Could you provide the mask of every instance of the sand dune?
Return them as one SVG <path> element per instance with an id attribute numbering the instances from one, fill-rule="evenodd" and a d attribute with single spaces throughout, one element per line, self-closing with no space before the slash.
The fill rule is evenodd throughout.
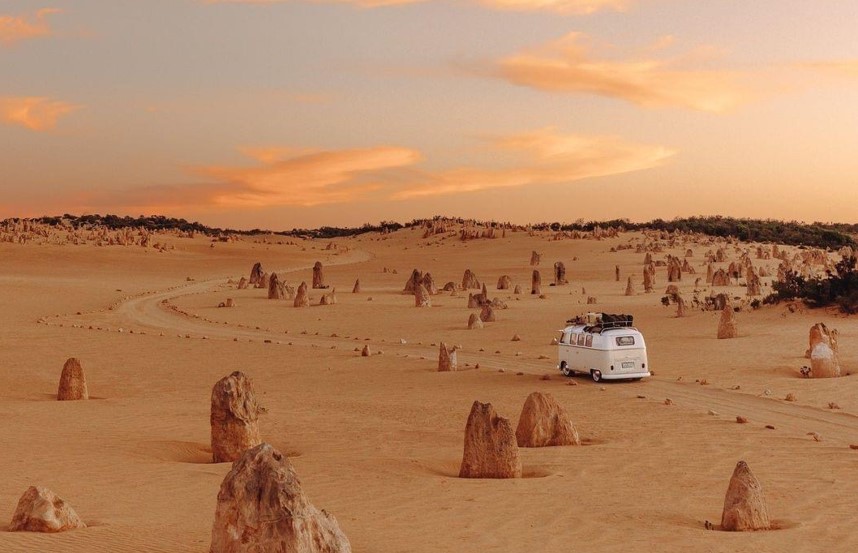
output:
<path id="1" fill-rule="evenodd" d="M 766 307 L 737 313 L 738 338 L 717 340 L 719 313 L 690 307 L 697 276 L 704 296 L 713 290 L 705 281 L 704 253 L 722 246 L 730 258 L 713 266 L 725 269 L 740 257 L 733 244 L 679 243 L 651 256 L 687 258 L 696 272 L 675 283 L 690 306 L 682 319 L 660 301 L 667 284 L 667 266 L 656 267 L 655 294 L 642 293 L 643 255 L 633 248 L 645 239 L 638 232 L 600 239 L 552 239 L 550 235 L 509 232 L 503 237 L 462 241 L 449 234 L 407 230 L 335 240 L 338 250 L 310 240 L 287 244 L 249 240 L 211 245 L 206 237 L 163 237 L 173 250 L 0 243 L 0 285 L 4 286 L 0 348 L 0 468 L 0 552 L 207 552 L 218 490 L 231 465 L 211 463 L 209 411 L 212 384 L 237 369 L 251 376 L 263 412 L 259 421 L 261 438 L 289 456 L 313 504 L 334 514 L 355 551 L 854 551 L 858 546 L 852 523 L 858 492 L 853 444 L 858 442 L 858 381 L 855 376 L 830 379 L 800 378 L 810 325 L 820 321 L 839 330 L 839 361 L 845 372 L 858 370 L 858 324 L 833 312 Z M 534 391 L 549 392 L 566 410 L 584 445 L 521 449 L 522 478 L 509 480 L 458 479 L 465 424 L 473 401 L 488 402 L 515 427 L 524 400 Z M 639 382 L 603 383 L 559 376 L 552 339 L 570 316 L 592 310 L 631 313 L 647 340 L 653 377 Z M 750 533 L 708 531 L 703 522 L 719 523 L 729 478 L 738 460 L 746 460 L 762 484 L 776 530 Z M 17 500 L 30 485 L 46 486 L 71 503 L 88 528 L 52 535 L 7 531 Z M 472 270 L 490 296 L 507 304 L 484 329 L 468 330 L 467 292 L 432 295 L 430 308 L 415 308 L 414 296 L 401 293 L 414 268 L 431 273 L 438 288 Z M 309 290 L 311 308 L 294 308 L 290 300 L 268 300 L 266 289 L 237 290 L 235 283 L 258 261 L 292 286 L 311 281 L 314 262 L 323 263 L 326 284 L 337 288 L 337 305 L 318 306 L 323 290 Z M 58 376 L 67 358 L 79 358 L 86 375 L 90 400 L 56 402 Z M 437 373 L 439 342 L 457 346 L 459 371 Z M 540 252 L 544 300 L 530 293 L 531 252 Z M 549 287 L 557 261 L 565 263 L 567 285 Z M 526 293 L 494 289 L 502 274 Z M 716 289 L 744 299 L 747 288 L 734 283 Z M 776 276 L 778 259 L 752 260 Z M 625 295 L 629 275 L 637 288 L 634 295 Z M 368 344 L 375 354 L 362 358 L 359 350 Z M 228 296 L 234 308 L 217 308 Z M 764 295 L 772 277 L 762 277 Z M 360 278 L 361 293 L 349 292 Z"/>

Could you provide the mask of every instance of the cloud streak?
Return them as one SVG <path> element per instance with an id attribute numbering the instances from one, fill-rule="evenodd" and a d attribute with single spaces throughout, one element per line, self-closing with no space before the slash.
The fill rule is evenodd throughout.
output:
<path id="1" fill-rule="evenodd" d="M 10 125 L 20 126 L 36 132 L 48 131 L 55 127 L 59 119 L 80 108 L 81 107 L 65 102 L 43 97 L 0 97 L 0 122 Z"/>
<path id="2" fill-rule="evenodd" d="M 492 139 L 490 145 L 506 154 L 519 158 L 514 166 L 502 168 L 463 167 L 428 175 L 421 181 L 406 186 L 393 195 L 393 199 L 405 200 L 423 197 L 483 191 L 493 189 L 530 186 L 567 184 L 579 180 L 638 171 L 660 166 L 677 152 L 668 148 L 634 143 L 615 137 L 594 137 L 558 134 L 555 129 L 549 128 L 532 132 Z"/>
<path id="3" fill-rule="evenodd" d="M 474 3 L 490 9 L 506 11 L 539 11 L 550 12 L 563 15 L 586 15 L 605 10 L 624 11 L 636 0 L 470 0 Z M 350 4 L 360 8 L 375 8 L 428 2 L 429 0 L 303 0 L 321 3 L 335 3 Z M 293 2 L 298 0 L 201 0 L 206 4 L 254 4 L 261 5 Z"/>
<path id="4" fill-rule="evenodd" d="M 139 187 L 122 192 L 88 194 L 79 204 L 89 208 L 123 208 L 141 212 L 179 212 L 191 210 L 251 210 L 270 207 L 308 207 L 370 200 L 374 202 L 415 200 L 427 197 L 459 194 L 514 187 L 567 184 L 578 180 L 625 173 L 657 167 L 667 162 L 676 152 L 664 147 L 632 143 L 616 137 L 592 137 L 562 134 L 550 128 L 515 135 L 487 138 L 489 147 L 510 163 L 504 167 L 458 167 L 447 170 L 427 171 L 418 167 L 423 158 L 417 150 L 392 146 L 322 151 L 282 147 L 240 148 L 241 152 L 256 163 L 245 166 L 208 166 L 189 169 L 198 181 L 194 184 Z"/>
<path id="5" fill-rule="evenodd" d="M 646 57 L 623 60 L 600 58 L 585 44 L 586 37 L 578 33 L 570 33 L 560 39 L 530 50 L 518 53 L 501 60 L 494 66 L 494 75 L 511 83 L 547 92 L 573 94 L 587 94 L 620 99 L 645 108 L 675 107 L 717 113 L 727 112 L 752 99 L 756 94 L 742 73 L 728 70 L 698 68 L 701 64 L 699 53 L 693 53 L 682 58 L 672 59 L 654 58 L 653 54 L 663 48 L 654 48 Z"/>
<path id="6" fill-rule="evenodd" d="M 17 16 L 5 15 L 0 15 L 0 45 L 6 46 L 10 46 L 20 41 L 41 37 L 46 37 L 52 35 L 52 31 L 47 20 L 49 15 L 61 12 L 63 10 L 48 8 L 38 10 L 33 16 L 21 15 Z"/>

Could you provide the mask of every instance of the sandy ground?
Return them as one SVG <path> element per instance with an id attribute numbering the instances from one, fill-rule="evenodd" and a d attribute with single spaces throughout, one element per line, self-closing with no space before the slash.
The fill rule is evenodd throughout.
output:
<path id="1" fill-rule="evenodd" d="M 0 245 L 2 299 L 0 345 L 0 552 L 207 552 L 217 490 L 230 465 L 209 462 L 209 402 L 212 384 L 235 369 L 249 373 L 266 410 L 260 421 L 263 438 L 289 455 L 313 504 L 334 513 L 357 552 L 486 551 L 858 551 L 854 519 L 858 504 L 858 439 L 858 376 L 823 381 L 799 378 L 810 325 L 820 320 L 840 330 L 841 361 L 847 370 L 858 367 L 858 321 L 825 311 L 789 313 L 782 305 L 739 314 L 739 339 L 716 340 L 718 313 L 694 311 L 681 320 L 659 302 L 667 280 L 664 267 L 657 272 L 657 294 L 642 294 L 642 254 L 609 249 L 641 238 L 634 233 L 607 240 L 550 240 L 517 232 L 494 240 L 420 239 L 421 231 L 405 230 L 385 237 L 375 234 L 335 241 L 341 249 L 328 251 L 320 240 L 291 245 L 246 241 L 209 246 L 207 238 L 172 239 L 177 250 L 162 253 L 135 247 Z M 457 479 L 465 422 L 473 400 L 489 402 L 515 425 L 526 396 L 536 389 L 552 393 L 568 410 L 586 443 L 582 446 L 522 450 L 525 478 L 505 481 Z M 653 377 L 639 382 L 603 383 L 560 377 L 551 340 L 567 318 L 588 311 L 586 296 L 598 297 L 597 310 L 632 313 L 647 339 Z M 730 474 L 738 460 L 745 459 L 762 482 L 779 531 L 739 534 L 704 530 L 705 519 L 718 523 Z M 467 294 L 433 296 L 433 308 L 419 310 L 401 290 L 414 267 L 432 273 L 439 287 L 470 269 L 510 306 L 482 330 L 467 331 Z M 70 502 L 90 527 L 57 535 L 7 532 L 17 500 L 29 485 L 45 485 Z M 325 266 L 326 281 L 337 288 L 338 305 L 317 307 L 320 291 L 312 291 L 313 308 L 295 309 L 289 301 L 269 301 L 262 289 L 237 290 L 226 282 L 247 274 L 256 260 L 294 285 L 311 279 L 310 266 L 319 259 Z M 60 369 L 71 355 L 82 359 L 92 401 L 55 402 Z M 438 341 L 461 345 L 458 362 L 472 371 L 436 373 Z M 544 300 L 530 295 L 530 251 L 541 251 Z M 552 264 L 559 259 L 566 263 L 570 285 L 549 288 Z M 524 287 L 525 296 L 494 289 L 502 273 Z M 627 275 L 634 274 L 639 295 L 623 295 Z M 701 277 L 705 275 L 700 244 L 691 260 Z M 680 288 L 690 296 L 694 278 L 686 274 Z M 366 344 L 377 354 L 363 358 L 355 350 Z M 227 297 L 235 298 L 236 308 L 217 309 Z M 356 277 L 361 279 L 363 293 L 351 294 Z M 614 281 L 614 264 L 621 265 L 622 281 Z"/>

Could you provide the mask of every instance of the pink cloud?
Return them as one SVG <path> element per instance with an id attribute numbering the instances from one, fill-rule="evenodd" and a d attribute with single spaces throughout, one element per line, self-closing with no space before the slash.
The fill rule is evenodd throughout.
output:
<path id="1" fill-rule="evenodd" d="M 53 14 L 61 12 L 63 10 L 48 8 L 38 10 L 33 16 L 19 15 L 21 16 L 0 15 L 0 44 L 8 46 L 23 40 L 40 37 L 50 36 L 52 31 L 47 20 L 47 16 Z"/>
<path id="2" fill-rule="evenodd" d="M 0 122 L 24 127 L 33 131 L 46 131 L 54 128 L 59 119 L 80 108 L 81 107 L 72 104 L 43 97 L 0 97 Z"/>
<path id="3" fill-rule="evenodd" d="M 560 39 L 530 50 L 512 55 L 497 62 L 494 75 L 511 83 L 549 92 L 575 94 L 589 94 L 621 99 L 646 108 L 675 107 L 718 113 L 727 112 L 755 97 L 760 92 L 748 82 L 750 76 L 737 71 L 701 68 L 713 54 L 712 49 L 703 48 L 692 52 L 681 58 L 656 58 L 651 55 L 670 45 L 673 39 L 659 41 L 648 57 L 620 60 L 597 57 L 584 43 L 586 37 L 577 33 L 570 33 Z"/>

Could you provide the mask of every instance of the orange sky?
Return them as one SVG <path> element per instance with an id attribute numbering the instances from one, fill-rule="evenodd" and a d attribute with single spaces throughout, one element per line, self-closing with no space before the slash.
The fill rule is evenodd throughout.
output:
<path id="1" fill-rule="evenodd" d="M 153 0 L 145 2 L 58 1 L 48 4 L 12 0 L 0 6 L 0 176 L 0 217 L 74 213 L 167 214 L 221 226 L 281 229 L 408 219 L 438 214 L 526 222 L 616 218 L 639 220 L 703 214 L 858 222 L 858 155 L 858 41 L 853 40 L 858 3 L 823 1 L 694 2 L 687 0 Z"/>

